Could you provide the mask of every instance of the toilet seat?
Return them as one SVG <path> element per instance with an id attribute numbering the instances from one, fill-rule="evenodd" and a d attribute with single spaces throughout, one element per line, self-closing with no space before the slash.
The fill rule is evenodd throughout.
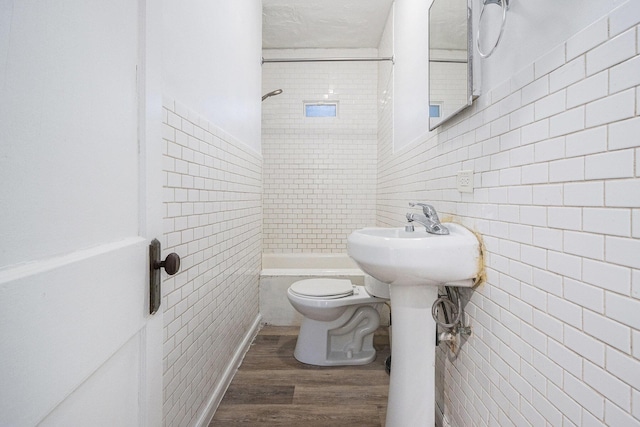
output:
<path id="1" fill-rule="evenodd" d="M 309 279 L 298 281 L 292 284 L 290 288 L 291 292 L 301 297 L 313 299 L 337 299 L 347 297 L 354 294 L 354 289 L 350 280 L 340 279 L 334 279 L 318 278 L 316 279 Z"/>

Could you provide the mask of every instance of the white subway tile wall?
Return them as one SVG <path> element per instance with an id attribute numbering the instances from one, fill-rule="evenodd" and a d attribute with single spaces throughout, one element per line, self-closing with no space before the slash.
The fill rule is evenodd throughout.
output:
<path id="1" fill-rule="evenodd" d="M 346 237 L 355 229 L 375 225 L 377 121 L 377 63 L 357 62 L 316 62 L 312 63 L 264 63 L 263 68 L 263 93 L 282 88 L 283 94 L 266 99 L 262 104 L 262 145 L 264 160 L 264 239 L 264 253 L 301 252 L 346 252 Z M 377 56 L 377 49 L 339 50 L 268 50 L 264 51 L 264 58 L 297 57 L 329 57 Z M 338 118 L 305 117 L 303 107 L 304 101 L 338 101 Z"/>
<path id="2" fill-rule="evenodd" d="M 181 258 L 181 270 L 174 277 L 165 276 L 163 283 L 162 309 L 164 313 L 164 421 L 167 426 L 194 425 L 201 415 L 242 340 L 258 315 L 258 278 L 261 266 L 261 238 L 262 160 L 260 155 L 174 100 L 165 99 L 163 103 L 164 183 L 164 219 L 163 256 L 175 251 Z"/>
<path id="3" fill-rule="evenodd" d="M 640 3 L 632 0 L 572 37 L 503 84 L 475 101 L 474 106 L 418 143 L 394 153 L 390 134 L 391 112 L 384 102 L 379 109 L 378 200 L 377 224 L 396 227 L 409 209 L 407 201 L 432 202 L 443 217 L 458 221 L 479 232 L 484 238 L 488 282 L 473 291 L 464 291 L 473 335 L 463 344 L 458 358 L 450 359 L 440 350 L 436 369 L 444 384 L 438 404 L 445 426 L 580 425 L 640 426 L 640 175 L 640 51 Z M 456 171 L 474 169 L 474 194 L 456 192 Z M 380 87 L 379 98 L 386 99 Z"/>

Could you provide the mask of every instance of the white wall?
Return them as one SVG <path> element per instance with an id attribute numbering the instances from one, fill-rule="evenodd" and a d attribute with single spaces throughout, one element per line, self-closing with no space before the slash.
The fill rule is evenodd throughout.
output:
<path id="1" fill-rule="evenodd" d="M 164 91 L 167 96 L 180 101 L 202 116 L 256 151 L 260 152 L 260 72 L 262 29 L 262 14 L 261 1 L 190 0 L 186 1 L 164 0 L 164 25 L 163 54 Z"/>
<path id="2" fill-rule="evenodd" d="M 378 225 L 401 225 L 410 200 L 432 202 L 444 218 L 451 218 L 479 232 L 484 238 L 487 283 L 475 290 L 464 292 L 473 335 L 464 343 L 457 358 L 448 358 L 440 352 L 437 368 L 444 383 L 440 393 L 445 425 L 458 426 L 567 425 L 640 426 L 640 296 L 640 140 L 640 3 L 632 1 L 608 14 L 595 2 L 571 2 L 577 10 L 584 6 L 596 15 L 595 23 L 565 36 L 551 35 L 556 27 L 526 25 L 518 34 L 518 47 L 503 46 L 504 55 L 519 56 L 518 63 L 497 56 L 494 60 L 508 71 L 506 81 L 489 72 L 485 77 L 493 86 L 456 120 L 438 129 L 436 133 L 394 154 L 387 120 L 381 120 L 378 165 Z M 474 169 L 475 192 L 468 195 L 456 191 L 456 171 Z M 573 26 L 574 10 L 557 9 L 558 3 L 544 2 L 548 9 L 564 13 L 554 19 Z M 527 56 L 524 40 L 536 47 L 538 37 L 550 44 L 535 57 Z M 513 1 L 514 7 L 534 4 Z"/>
<path id="3" fill-rule="evenodd" d="M 579 30 L 622 3 L 624 0 L 571 0 L 559 2 L 550 0 L 531 2 L 520 0 L 512 0 L 503 36 L 499 46 L 490 58 L 482 59 L 476 53 L 474 67 L 479 68 L 481 93 L 490 90 L 530 63 L 531 59 L 540 57 L 548 51 L 549 46 L 557 45 Z M 396 0 L 394 4 L 394 54 L 395 58 L 393 136 L 394 149 L 399 150 L 417 140 L 426 138 L 428 134 L 428 123 L 424 119 L 428 114 L 428 10 L 432 1 L 408 0 Z M 499 27 L 501 15 L 490 9 L 483 18 L 484 24 Z M 472 5 L 475 24 L 474 37 L 481 9 L 481 1 L 473 0 Z"/>
<path id="4" fill-rule="evenodd" d="M 428 100 L 428 11 L 431 1 L 415 0 L 396 0 L 393 9 L 393 53 L 395 61 L 394 67 L 393 128 L 393 139 L 394 147 L 397 151 L 429 132 L 428 119 L 429 115 Z"/>
<path id="5" fill-rule="evenodd" d="M 164 425 L 204 425 L 217 406 L 244 350 L 244 346 L 258 324 L 258 277 L 261 263 L 262 187 L 262 158 L 260 153 L 261 41 L 262 10 L 260 1 L 190 0 L 186 1 L 164 0 L 163 62 L 164 96 L 164 255 L 173 250 L 184 259 L 180 273 L 163 281 L 164 339 Z"/>
<path id="6" fill-rule="evenodd" d="M 626 0 L 565 0 L 561 1 L 547 0 L 530 1 L 522 0 L 511 0 L 511 3 L 503 36 L 498 47 L 493 55 L 487 59 L 476 58 L 477 63 L 481 64 L 482 86 L 484 91 L 488 91 L 511 77 L 513 73 L 520 70 L 530 63 L 532 58 L 538 58 L 547 53 L 551 46 L 556 46 L 609 11 L 623 3 Z M 494 14 L 491 10 L 483 19 L 488 18 L 487 24 L 499 27 L 502 14 Z M 481 2 L 477 0 L 472 0 L 474 17 L 479 18 Z"/>
<path id="7" fill-rule="evenodd" d="M 314 62 L 310 63 L 264 63 L 263 68 L 263 93 L 282 88 L 283 94 L 266 99 L 263 104 L 264 206 L 264 252 L 346 252 L 346 238 L 354 229 L 373 225 L 375 221 L 375 198 L 377 126 L 376 94 L 378 66 L 376 62 Z M 264 57 L 377 57 L 377 49 L 292 49 L 286 50 L 265 50 Z M 333 100 L 338 102 L 338 118 L 304 117 L 303 101 L 319 101 Z"/>

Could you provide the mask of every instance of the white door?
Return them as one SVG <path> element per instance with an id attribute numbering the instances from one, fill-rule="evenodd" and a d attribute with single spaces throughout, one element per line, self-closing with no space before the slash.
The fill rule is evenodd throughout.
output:
<path id="1" fill-rule="evenodd" d="M 154 35 L 158 12 L 148 10 L 144 0 L 60 0 L 0 0 L 0 426 L 156 426 L 162 423 L 162 318 L 149 315 L 148 264 L 148 242 L 161 234 L 160 131 L 160 102 L 157 98 Z"/>

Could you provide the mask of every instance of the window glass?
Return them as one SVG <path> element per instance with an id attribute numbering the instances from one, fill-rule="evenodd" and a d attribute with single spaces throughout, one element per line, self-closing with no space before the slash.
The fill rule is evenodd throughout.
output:
<path id="1" fill-rule="evenodd" d="M 305 103 L 304 107 L 305 117 L 337 117 L 337 103 Z"/>
<path id="2" fill-rule="evenodd" d="M 429 116 L 432 117 L 440 117 L 440 105 L 435 104 L 431 104 L 429 107 Z"/>

